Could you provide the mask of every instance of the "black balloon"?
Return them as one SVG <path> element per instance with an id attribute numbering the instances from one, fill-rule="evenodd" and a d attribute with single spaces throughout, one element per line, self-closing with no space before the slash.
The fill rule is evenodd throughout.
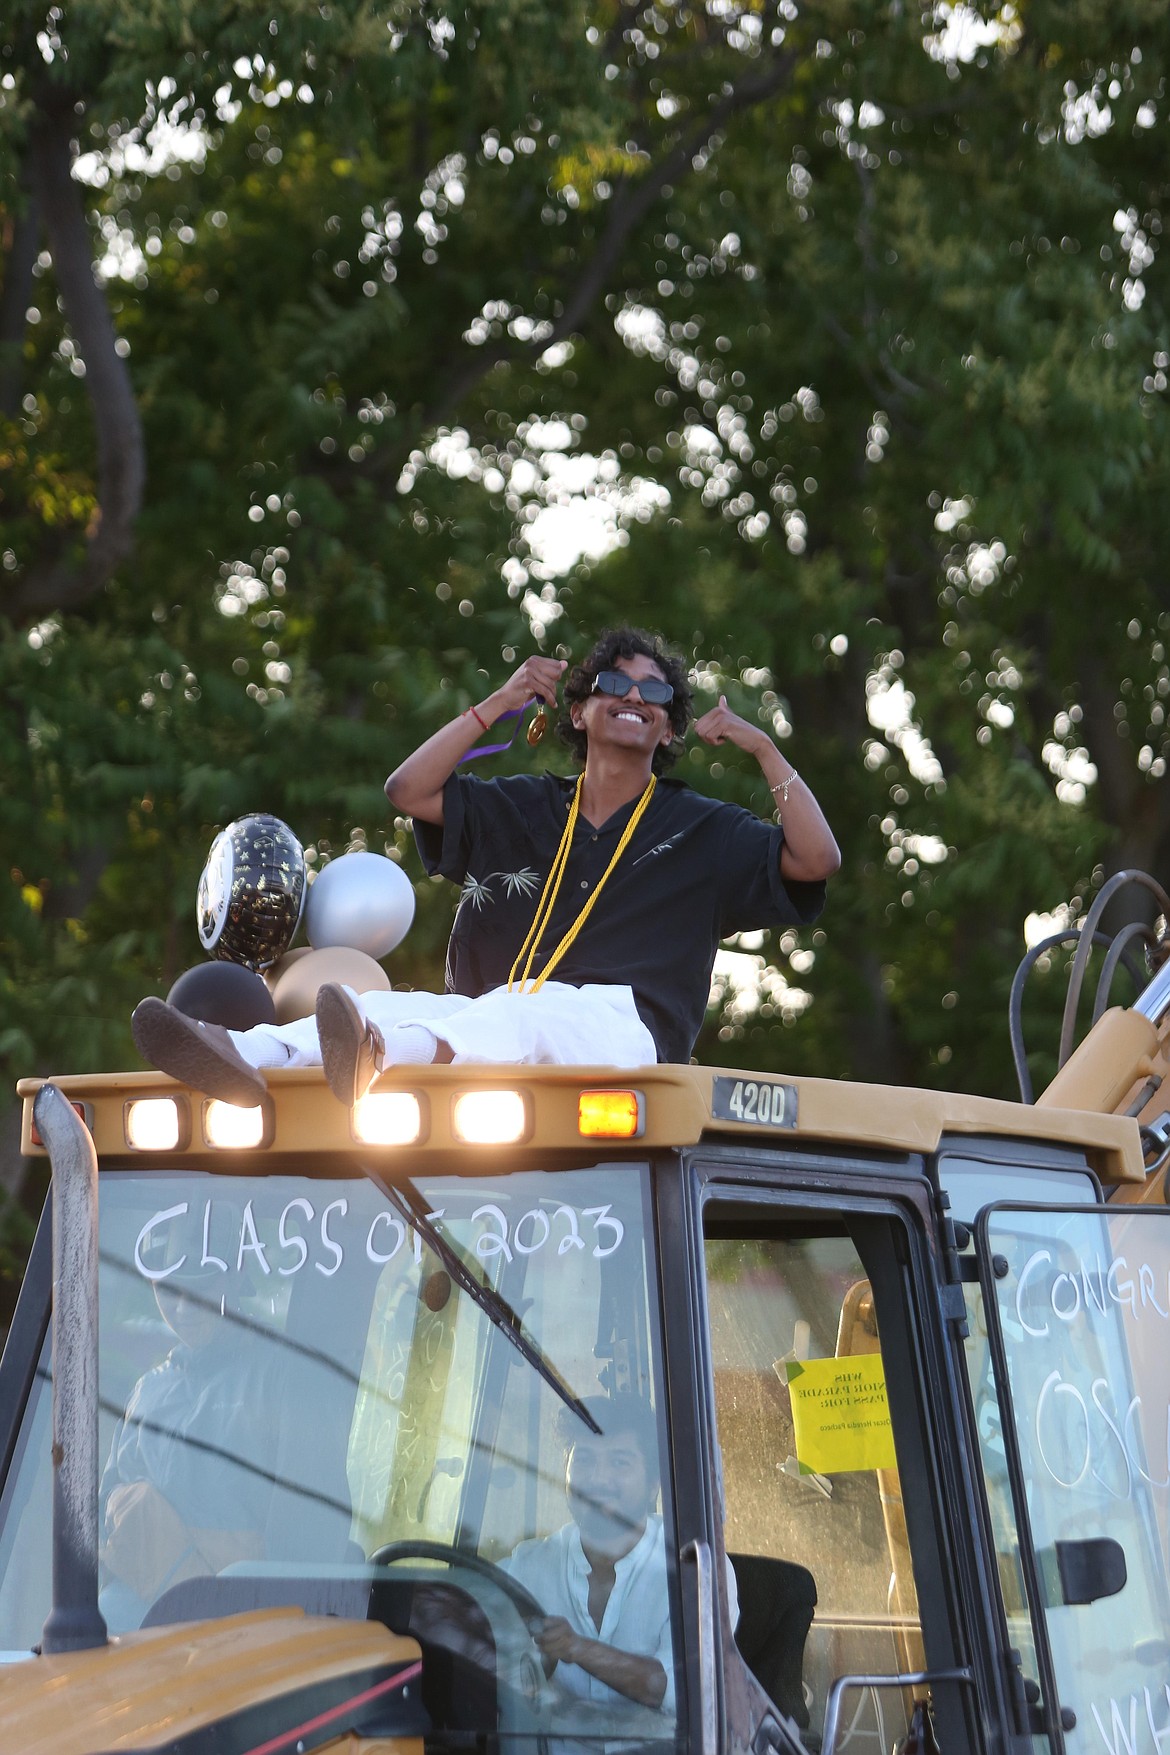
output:
<path id="1" fill-rule="evenodd" d="M 247 1030 L 258 1024 L 275 1022 L 275 1008 L 271 993 L 261 976 L 237 963 L 215 961 L 194 966 L 178 977 L 167 997 L 169 1003 L 185 1014 L 202 1022 L 218 1024 L 233 1030 Z"/>
<path id="2" fill-rule="evenodd" d="M 238 818 L 215 838 L 200 879 L 197 901 L 197 920 L 200 943 L 214 958 L 239 964 L 255 972 L 272 966 L 288 949 L 299 925 L 306 892 L 305 860 L 301 844 L 283 821 L 265 813 Z"/>

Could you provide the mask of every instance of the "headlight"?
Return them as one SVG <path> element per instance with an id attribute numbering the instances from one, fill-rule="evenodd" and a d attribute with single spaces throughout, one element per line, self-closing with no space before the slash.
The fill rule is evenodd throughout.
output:
<path id="1" fill-rule="evenodd" d="M 366 1095 L 354 1105 L 351 1116 L 351 1128 L 355 1140 L 366 1145 L 397 1146 L 417 1143 L 423 1135 L 423 1108 L 418 1096 L 410 1092 L 375 1092 Z"/>
<path id="2" fill-rule="evenodd" d="M 452 1107 L 452 1132 L 459 1141 L 470 1144 L 492 1145 L 516 1143 L 524 1139 L 529 1129 L 528 1106 L 522 1092 L 508 1090 L 479 1090 L 456 1095 Z"/>
<path id="3" fill-rule="evenodd" d="M 132 1100 L 125 1105 L 124 1130 L 128 1146 L 137 1151 L 169 1151 L 186 1144 L 189 1127 L 187 1106 L 173 1097 Z"/>
<path id="4" fill-rule="evenodd" d="M 203 1128 L 207 1144 L 213 1148 L 225 1150 L 243 1150 L 255 1148 L 269 1143 L 270 1110 L 264 1105 L 246 1108 L 211 1099 L 204 1105 Z"/>

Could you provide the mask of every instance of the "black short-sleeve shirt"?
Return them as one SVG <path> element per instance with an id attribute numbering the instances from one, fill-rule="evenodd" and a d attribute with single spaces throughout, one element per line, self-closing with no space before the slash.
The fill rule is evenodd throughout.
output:
<path id="1" fill-rule="evenodd" d="M 736 806 L 704 798 L 678 780 L 660 779 L 647 809 L 587 921 L 551 978 L 571 984 L 628 984 L 663 1061 L 687 1062 L 705 1014 L 719 940 L 739 931 L 810 923 L 824 908 L 825 883 L 785 881 L 779 869 L 783 830 Z M 448 949 L 447 990 L 475 998 L 505 983 L 529 929 L 567 820 L 576 780 L 547 774 L 486 780 L 454 774 L 444 788 L 444 825 L 415 821 L 416 839 L 425 868 L 463 884 Z M 606 870 L 636 804 L 635 800 L 599 828 L 579 817 L 557 902 L 531 970 L 538 975 Z"/>

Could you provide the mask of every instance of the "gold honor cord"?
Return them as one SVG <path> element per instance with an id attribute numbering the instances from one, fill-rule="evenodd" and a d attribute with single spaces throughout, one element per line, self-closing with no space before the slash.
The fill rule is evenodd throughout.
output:
<path id="1" fill-rule="evenodd" d="M 531 926 L 509 974 L 507 990 L 534 993 L 538 991 L 571 947 L 585 923 L 607 881 L 627 847 L 650 801 L 656 786 L 656 776 L 652 775 L 634 810 L 608 866 L 587 901 L 551 956 L 544 970 L 534 979 L 531 988 L 526 986 L 541 938 L 551 916 L 565 869 L 578 817 L 584 777 L 583 773 L 578 780 L 565 829 L 551 867 Z M 517 975 L 522 959 L 526 960 L 517 980 Z"/>

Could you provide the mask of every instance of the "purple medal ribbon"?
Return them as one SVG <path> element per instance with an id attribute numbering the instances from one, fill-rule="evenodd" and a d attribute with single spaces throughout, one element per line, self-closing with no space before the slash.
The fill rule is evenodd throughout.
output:
<path id="1" fill-rule="evenodd" d="M 507 741 L 475 746 L 459 759 L 459 765 L 493 754 L 508 750 L 514 741 L 517 727 L 513 726 L 512 732 Z M 532 704 L 531 700 L 518 709 L 508 710 L 499 716 L 497 723 L 509 719 L 518 721 Z"/>

